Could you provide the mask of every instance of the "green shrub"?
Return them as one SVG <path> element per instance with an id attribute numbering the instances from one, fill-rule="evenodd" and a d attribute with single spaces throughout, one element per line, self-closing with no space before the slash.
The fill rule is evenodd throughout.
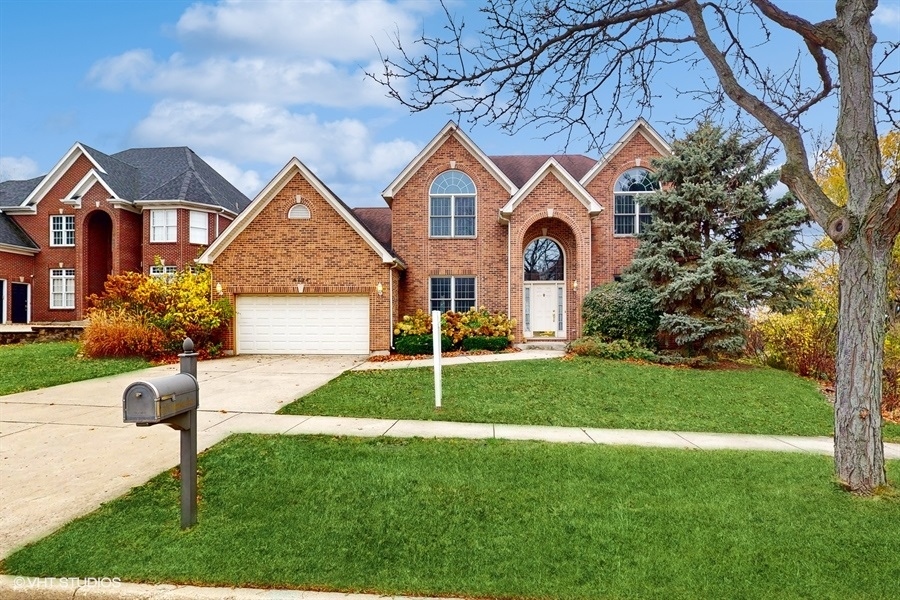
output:
<path id="1" fill-rule="evenodd" d="M 614 282 L 596 287 L 587 294 L 583 303 L 584 336 L 598 336 L 602 341 L 627 340 L 647 348 L 657 348 L 656 338 L 660 315 L 653 306 L 653 293 L 650 289 L 631 290 L 619 283 Z"/>
<path id="2" fill-rule="evenodd" d="M 487 350 L 497 352 L 505 349 L 510 345 L 510 340 L 506 337 L 483 336 L 479 335 L 477 336 L 471 336 L 463 339 L 461 345 L 462 349 L 467 351 L 476 350 Z"/>
<path id="3" fill-rule="evenodd" d="M 394 346 L 396 353 L 404 355 L 420 355 L 433 353 L 433 336 L 430 334 L 413 334 L 395 337 Z M 452 347 L 452 339 L 445 335 L 441 337 L 441 352 L 449 351 Z"/>
<path id="4" fill-rule="evenodd" d="M 622 339 L 607 342 L 596 336 L 580 338 L 569 343 L 566 350 L 570 353 L 585 356 L 590 356 L 607 359 L 616 360 L 632 359 L 650 362 L 658 362 L 659 358 L 654 352 L 638 344 Z"/>
<path id="5" fill-rule="evenodd" d="M 489 342 L 490 347 L 506 348 L 514 339 L 513 333 L 516 323 L 516 319 L 511 319 L 504 313 L 492 313 L 482 306 L 477 308 L 473 307 L 465 312 L 448 311 L 441 315 L 441 336 L 449 341 L 449 348 L 446 341 L 442 342 L 443 352 L 453 347 L 462 347 L 465 340 L 475 336 L 495 338 L 501 341 Z M 412 315 L 405 315 L 394 326 L 394 349 L 401 354 L 431 354 L 431 315 L 419 309 Z M 427 337 L 427 348 L 423 350 L 425 342 L 417 339 L 400 341 L 420 336 Z M 488 348 L 483 345 L 478 348 Z"/>

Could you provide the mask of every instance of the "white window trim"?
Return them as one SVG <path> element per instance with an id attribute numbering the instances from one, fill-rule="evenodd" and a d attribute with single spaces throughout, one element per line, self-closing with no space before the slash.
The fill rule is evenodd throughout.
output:
<path id="1" fill-rule="evenodd" d="M 293 220 L 307 220 L 311 219 L 311 212 L 308 206 L 299 203 L 293 205 L 289 210 L 288 215 L 288 219 Z"/>
<path id="2" fill-rule="evenodd" d="M 199 245 L 209 245 L 209 216 L 207 212 L 189 210 L 189 243 Z M 197 219 L 202 218 L 203 222 L 203 228 L 194 224 L 195 218 Z M 195 239 L 195 231 L 198 235 Z M 202 235 L 199 234 L 202 230 Z"/>
<path id="3" fill-rule="evenodd" d="M 473 239 L 477 237 L 478 219 L 477 194 L 473 195 L 469 194 L 452 194 L 448 195 L 440 194 L 429 194 L 429 219 L 428 223 L 429 237 L 433 239 Z M 438 218 L 450 218 L 450 235 L 437 235 L 433 233 L 431 219 L 436 217 L 432 213 L 432 200 L 435 198 L 450 198 L 450 217 L 442 216 Z M 457 197 L 464 198 L 473 198 L 475 209 L 475 214 L 471 217 L 466 216 L 462 218 L 472 218 L 474 222 L 472 235 L 460 235 L 456 233 L 457 214 L 455 210 Z"/>
<path id="4" fill-rule="evenodd" d="M 149 275 L 152 277 L 162 278 L 168 280 L 172 278 L 178 271 L 177 267 L 173 265 L 152 265 L 149 269 Z"/>
<path id="5" fill-rule="evenodd" d="M 70 268 L 64 268 L 60 269 L 50 269 L 50 275 L 49 298 L 49 309 L 70 310 L 75 308 L 75 270 Z M 62 292 L 55 292 L 54 287 L 54 282 L 61 281 L 63 287 Z M 56 305 L 54 302 L 54 296 L 61 294 L 63 305 Z M 67 289 L 67 282 L 71 282 L 71 293 Z M 67 304 L 70 300 L 71 304 Z M 71 296 L 71 301 L 68 297 Z"/>
<path id="6" fill-rule="evenodd" d="M 75 219 L 74 215 L 50 215 L 50 226 L 49 245 L 52 247 L 75 247 Z M 63 243 L 55 244 L 55 231 L 54 222 L 61 222 L 62 226 L 60 230 L 62 235 Z M 66 243 L 67 233 L 71 232 L 72 243 Z M 66 226 L 67 221 L 72 223 L 72 228 L 68 229 Z"/>
<path id="7" fill-rule="evenodd" d="M 655 193 L 659 190 L 647 191 L 618 191 L 614 189 L 625 172 L 636 167 L 632 167 L 619 175 L 614 184 L 613 197 L 613 214 L 612 225 L 614 237 L 620 237 L 624 238 L 631 237 L 636 237 L 641 231 L 641 224 L 640 220 L 642 203 L 638 200 L 642 197 Z M 633 214 L 634 224 L 634 231 L 631 233 L 620 233 L 616 232 L 616 217 L 625 215 L 616 212 L 616 196 L 630 196 L 634 204 L 635 210 Z M 650 170 L 643 167 L 638 167 L 649 173 L 653 173 Z"/>
<path id="8" fill-rule="evenodd" d="M 432 310 L 434 298 L 432 296 L 432 281 L 435 279 L 450 279 L 450 311 L 458 312 L 456 304 L 457 300 L 456 295 L 456 288 L 455 284 L 457 279 L 472 279 L 474 288 L 474 297 L 472 298 L 473 306 L 478 307 L 478 278 L 473 275 L 450 276 L 442 275 L 429 277 L 428 282 L 428 300 L 429 314 Z"/>
<path id="9" fill-rule="evenodd" d="M 178 234 L 178 209 L 150 209 L 150 243 L 173 243 L 177 242 Z M 156 225 L 155 222 L 157 215 L 162 215 L 166 215 L 166 222 L 161 225 Z M 156 229 L 161 228 L 165 233 L 166 239 L 158 239 L 156 236 Z M 170 213 L 175 215 L 174 224 L 168 224 L 168 216 Z M 172 239 L 168 239 L 169 233 L 172 233 Z"/>

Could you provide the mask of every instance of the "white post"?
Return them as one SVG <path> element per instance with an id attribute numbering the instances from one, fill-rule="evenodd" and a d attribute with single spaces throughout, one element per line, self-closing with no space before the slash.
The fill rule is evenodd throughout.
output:
<path id="1" fill-rule="evenodd" d="M 432 314 L 433 349 L 434 359 L 435 400 L 435 408 L 440 410 L 442 397 L 441 348 L 441 312 L 434 310 Z"/>

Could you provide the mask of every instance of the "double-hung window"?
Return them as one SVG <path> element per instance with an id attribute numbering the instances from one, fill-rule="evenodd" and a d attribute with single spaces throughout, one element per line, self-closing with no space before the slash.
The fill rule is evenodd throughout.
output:
<path id="1" fill-rule="evenodd" d="M 659 188 L 658 184 L 653 179 L 650 172 L 646 169 L 636 167 L 628 170 L 620 176 L 615 185 L 614 210 L 614 234 L 619 235 L 635 235 L 651 222 L 651 214 L 649 209 L 642 203 L 642 199 L 656 192 Z"/>
<path id="2" fill-rule="evenodd" d="M 50 309 L 75 309 L 75 269 L 52 269 L 50 272 Z"/>
<path id="3" fill-rule="evenodd" d="M 476 290 L 475 277 L 464 277 L 452 276 L 450 277 L 431 277 L 430 282 L 430 310 L 444 312 L 451 311 L 464 312 L 475 306 Z"/>
<path id="4" fill-rule="evenodd" d="M 75 219 L 74 215 L 52 215 L 50 218 L 50 226 L 51 230 L 50 243 L 51 246 L 75 246 Z"/>
<path id="5" fill-rule="evenodd" d="M 196 211 L 190 211 L 189 236 L 189 243 L 196 244 L 207 245 L 209 242 L 209 220 L 208 213 Z"/>
<path id="6" fill-rule="evenodd" d="M 177 272 L 177 267 L 173 265 L 154 265 L 150 267 L 150 276 L 160 278 L 166 279 L 167 280 L 172 278 Z"/>
<path id="7" fill-rule="evenodd" d="M 150 211 L 151 215 L 151 231 L 150 242 L 177 242 L 177 209 L 155 209 Z"/>
<path id="8" fill-rule="evenodd" d="M 461 171 L 451 170 L 440 174 L 433 182 L 430 189 L 430 237 L 476 237 L 476 188 L 471 178 Z"/>

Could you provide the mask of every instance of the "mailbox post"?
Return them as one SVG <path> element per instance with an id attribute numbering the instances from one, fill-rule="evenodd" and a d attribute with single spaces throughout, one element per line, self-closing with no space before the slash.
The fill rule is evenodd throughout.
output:
<path id="1" fill-rule="evenodd" d="M 140 427 L 162 423 L 180 431 L 181 509 L 181 526 L 183 530 L 197 523 L 197 409 L 199 405 L 199 385 L 197 381 L 197 357 L 192 340 L 186 337 L 183 346 L 184 353 L 178 355 L 180 360 L 180 373 L 171 376 L 136 382 L 128 386 L 123 395 L 123 418 L 125 423 L 134 423 Z"/>

